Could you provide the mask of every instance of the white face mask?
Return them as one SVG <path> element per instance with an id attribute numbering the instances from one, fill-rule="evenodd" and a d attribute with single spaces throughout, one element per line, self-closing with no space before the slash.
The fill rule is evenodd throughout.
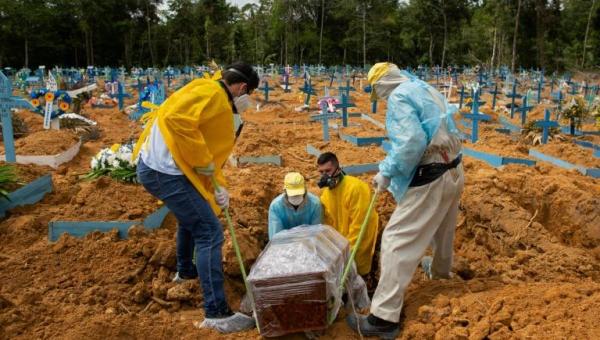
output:
<path id="1" fill-rule="evenodd" d="M 296 207 L 302 204 L 304 200 L 304 195 L 299 195 L 295 196 L 289 196 L 287 197 L 288 201 L 291 205 L 296 206 Z"/>
<path id="2" fill-rule="evenodd" d="M 250 108 L 252 105 L 250 97 L 248 94 L 246 94 L 234 98 L 234 104 L 237 110 L 240 114 Z"/>

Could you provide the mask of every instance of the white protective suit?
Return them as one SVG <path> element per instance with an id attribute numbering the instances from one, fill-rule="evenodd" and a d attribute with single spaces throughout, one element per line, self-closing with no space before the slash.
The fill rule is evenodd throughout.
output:
<path id="1" fill-rule="evenodd" d="M 399 322 L 405 290 L 409 284 L 421 258 L 430 244 L 433 248 L 432 275 L 439 278 L 449 277 L 452 264 L 454 234 L 460 198 L 464 183 L 462 163 L 427 185 L 408 187 L 418 165 L 434 163 L 448 163 L 458 157 L 461 150 L 461 143 L 451 117 L 455 111 L 449 107 L 444 97 L 435 89 L 406 72 L 400 70 L 394 65 L 388 64 L 389 70 L 372 84 L 377 96 L 389 100 L 385 126 L 392 146 L 386 158 L 380 165 L 380 174 L 390 179 L 391 183 L 388 189 L 397 201 L 397 206 L 383 232 L 381 247 L 381 276 L 371 304 L 371 314 L 391 322 Z"/>

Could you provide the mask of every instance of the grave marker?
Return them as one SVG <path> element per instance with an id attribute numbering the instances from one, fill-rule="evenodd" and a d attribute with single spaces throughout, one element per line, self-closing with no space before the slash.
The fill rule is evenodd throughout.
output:
<path id="1" fill-rule="evenodd" d="M 301 92 L 305 93 L 306 95 L 306 97 L 304 105 L 307 107 L 309 106 L 310 100 L 311 95 L 316 95 L 316 93 L 312 86 L 311 85 L 311 81 L 309 77 L 307 80 L 305 80 L 304 84 L 301 90 Z"/>
<path id="2" fill-rule="evenodd" d="M 334 119 L 339 117 L 339 115 L 335 113 L 328 113 L 327 110 L 327 104 L 325 101 L 321 101 L 321 114 L 311 116 L 311 120 L 315 121 L 320 120 L 321 120 L 323 132 L 323 141 L 329 141 L 329 119 Z"/>
<path id="3" fill-rule="evenodd" d="M 534 124 L 539 127 L 542 127 L 543 131 L 542 138 L 542 144 L 546 144 L 548 140 L 550 127 L 551 128 L 556 128 L 560 126 L 558 122 L 556 121 L 551 121 L 550 118 L 550 112 L 547 108 L 545 111 L 545 116 L 544 120 L 542 120 L 538 121 Z"/>
<path id="4" fill-rule="evenodd" d="M 471 142 L 476 143 L 478 139 L 478 127 L 479 121 L 491 121 L 491 116 L 479 113 L 478 108 L 479 110 L 479 90 L 474 92 L 474 98 L 472 108 L 472 114 L 463 114 L 464 117 L 472 120 L 472 125 Z"/>
<path id="5" fill-rule="evenodd" d="M 521 107 L 520 107 L 516 110 L 519 111 L 521 115 L 521 125 L 524 126 L 526 122 L 527 114 L 533 108 L 532 106 L 528 106 L 528 97 L 526 94 L 524 97 L 523 95 L 522 103 Z"/>
<path id="6" fill-rule="evenodd" d="M 515 99 L 517 98 L 521 98 L 521 94 L 520 96 L 517 92 L 517 84 L 516 77 L 513 81 L 512 90 L 512 92 L 507 94 L 506 96 L 510 98 L 511 98 L 511 109 L 510 116 L 511 114 L 511 119 L 514 118 L 515 104 Z"/>
<path id="7" fill-rule="evenodd" d="M 336 108 L 341 108 L 342 110 L 342 123 L 343 127 L 348 127 L 348 113 L 347 109 L 351 107 L 355 107 L 354 103 L 349 102 L 348 97 L 346 94 L 342 93 L 341 95 L 341 99 L 340 103 L 336 104 L 335 105 Z"/>
<path id="8" fill-rule="evenodd" d="M 342 93 L 345 93 L 349 98 L 350 94 L 350 91 L 355 91 L 355 88 L 350 85 L 350 80 L 346 80 L 346 86 L 339 86 L 338 89 L 341 97 Z"/>
<path id="9" fill-rule="evenodd" d="M 14 143 L 13 129 L 12 125 L 11 108 L 32 108 L 31 104 L 27 101 L 19 97 L 12 96 L 12 85 L 10 79 L 7 77 L 0 71 L 0 117 L 2 125 L 2 129 L 6 161 L 10 163 L 16 163 L 16 155 Z"/>
<path id="10" fill-rule="evenodd" d="M 265 80 L 264 83 L 263 87 L 259 88 L 260 91 L 264 92 L 265 102 L 269 102 L 269 91 L 274 89 L 273 88 L 269 87 L 268 81 Z"/>

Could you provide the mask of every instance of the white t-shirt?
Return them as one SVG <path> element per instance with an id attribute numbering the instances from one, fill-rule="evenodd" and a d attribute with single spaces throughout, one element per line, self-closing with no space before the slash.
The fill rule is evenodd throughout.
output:
<path id="1" fill-rule="evenodd" d="M 183 174 L 174 161 L 173 157 L 164 140 L 156 119 L 149 135 L 140 152 L 140 157 L 147 166 L 156 171 L 170 175 L 183 175 Z"/>

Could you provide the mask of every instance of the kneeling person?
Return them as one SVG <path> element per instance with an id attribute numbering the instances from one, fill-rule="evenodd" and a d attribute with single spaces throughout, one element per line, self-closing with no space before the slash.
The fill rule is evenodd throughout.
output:
<path id="1" fill-rule="evenodd" d="M 321 201 L 323 205 L 325 223 L 333 227 L 349 241 L 351 249 L 355 246 L 363 222 L 367 216 L 368 207 L 372 197 L 372 193 L 368 184 L 355 177 L 346 175 L 342 170 L 336 155 L 329 151 L 320 155 L 317 161 L 319 171 L 322 176 L 318 186 L 322 189 Z M 377 239 L 379 224 L 378 214 L 373 210 L 368 220 L 363 240 L 357 252 L 355 261 L 359 275 L 366 276 L 371 270 L 372 260 Z"/>
<path id="2" fill-rule="evenodd" d="M 312 225 L 321 224 L 322 220 L 322 208 L 319 198 L 306 190 L 305 180 L 301 174 L 296 172 L 291 172 L 286 175 L 284 179 L 284 192 L 275 198 L 272 202 L 269 209 L 268 222 L 269 227 L 268 231 L 270 240 L 277 233 L 283 230 L 290 229 L 302 225 Z"/>

